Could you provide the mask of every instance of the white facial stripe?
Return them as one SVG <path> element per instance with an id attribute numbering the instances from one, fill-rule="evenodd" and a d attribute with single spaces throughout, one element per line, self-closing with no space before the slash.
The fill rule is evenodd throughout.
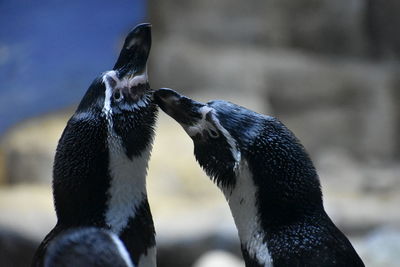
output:
<path id="1" fill-rule="evenodd" d="M 144 84 L 148 82 L 147 71 L 147 66 L 146 69 L 142 74 L 134 76 L 133 78 L 129 79 L 127 79 L 128 87 L 132 87 L 136 86 L 140 84 Z"/>
<path id="2" fill-rule="evenodd" d="M 121 240 L 114 234 L 110 234 L 110 238 L 111 237 L 119 252 L 121 257 L 125 262 L 127 266 L 128 267 L 134 267 L 133 263 L 132 262 L 129 254 Z"/>
<path id="3" fill-rule="evenodd" d="M 119 82 L 119 80 L 117 76 L 117 74 L 115 70 L 110 70 L 112 71 L 108 71 L 104 73 L 103 78 L 103 80 L 104 84 L 107 80 L 107 76 L 110 77 L 117 83 Z"/>
<path id="4" fill-rule="evenodd" d="M 227 141 L 230 146 L 230 149 L 232 153 L 232 155 L 236 162 L 235 169 L 237 168 L 239 163 L 241 159 L 241 152 L 238 150 L 236 141 L 235 140 L 227 130 L 222 126 L 217 118 L 213 112 L 212 117 L 213 115 L 213 120 L 216 126 L 222 133 L 225 137 Z"/>
<path id="5" fill-rule="evenodd" d="M 258 215 L 257 205 L 255 197 L 257 194 L 257 189 L 254 183 L 252 175 L 245 160 L 242 160 L 239 166 L 236 176 L 236 183 L 233 189 L 221 188 L 229 204 L 239 235 L 241 243 L 248 252 L 250 256 L 258 261 L 262 266 L 272 266 L 272 259 L 269 253 L 267 245 L 264 241 L 265 236 L 260 225 Z"/>
<path id="6" fill-rule="evenodd" d="M 192 137 L 198 134 L 203 134 L 203 131 L 207 131 L 212 137 L 211 131 L 218 132 L 217 129 L 224 135 L 230 147 L 231 152 L 234 159 L 236 163 L 234 171 L 236 171 L 241 158 L 241 152 L 237 149 L 237 145 L 235 140 L 230 134 L 221 124 L 215 115 L 215 110 L 212 108 L 207 106 L 203 106 L 200 110 L 202 117 L 197 124 L 190 126 L 183 125 L 184 130 L 188 133 L 188 135 Z M 206 115 L 211 112 L 213 122 L 215 123 L 215 127 L 213 124 L 206 120 Z"/>
<path id="7" fill-rule="evenodd" d="M 183 127 L 189 136 L 193 137 L 194 136 L 198 134 L 202 134 L 204 130 L 212 130 L 216 131 L 215 127 L 209 122 L 206 119 L 206 117 L 207 113 L 212 112 L 213 109 L 207 106 L 205 106 L 199 109 L 202 116 L 202 117 L 197 123 L 197 124 L 189 126 L 185 126 Z"/>
<path id="8" fill-rule="evenodd" d="M 104 104 L 102 112 L 105 114 L 106 114 L 107 119 L 110 120 L 111 118 L 112 112 L 111 103 L 111 99 L 113 91 L 113 87 L 111 86 L 109 80 L 106 78 L 110 77 L 116 82 L 119 80 L 117 79 L 115 71 L 109 71 L 103 75 L 102 80 L 106 87 L 105 94 Z"/>
<path id="9" fill-rule="evenodd" d="M 130 88 L 136 86 L 140 84 L 144 84 L 148 82 L 147 70 L 147 66 L 145 70 L 143 73 L 133 76 L 128 76 L 128 75 L 121 80 L 117 77 L 117 73 L 114 70 L 106 72 L 103 76 L 103 81 L 106 85 L 107 80 L 107 76 L 111 77 L 116 83 L 115 88 L 121 88 L 126 87 Z"/>
<path id="10" fill-rule="evenodd" d="M 102 80 L 106 87 L 105 94 L 105 98 L 104 102 L 103 111 L 106 115 L 110 122 L 112 113 L 111 102 L 112 95 L 115 88 L 131 88 L 137 86 L 141 84 L 146 84 L 148 81 L 147 70 L 147 66 L 145 70 L 142 74 L 134 76 L 129 76 L 125 77 L 121 80 L 117 77 L 117 73 L 114 70 L 104 73 Z M 136 103 L 135 108 L 147 106 L 148 102 L 147 95 L 146 98 L 142 98 Z M 115 83 L 114 87 L 110 83 L 110 77 Z"/>

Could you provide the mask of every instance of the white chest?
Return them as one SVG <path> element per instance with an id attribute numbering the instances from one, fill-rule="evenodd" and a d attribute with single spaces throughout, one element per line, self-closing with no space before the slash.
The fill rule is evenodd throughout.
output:
<path id="1" fill-rule="evenodd" d="M 131 159 L 128 158 L 123 150 L 121 142 L 117 137 L 114 136 L 109 138 L 109 168 L 111 179 L 110 187 L 108 192 L 109 196 L 108 206 L 106 214 L 106 223 L 110 226 L 112 231 L 118 235 L 125 226 L 127 225 L 129 218 L 134 217 L 138 206 L 143 202 L 147 195 L 146 188 L 146 179 L 148 163 L 151 147 L 149 147 L 138 157 Z"/>
<path id="2" fill-rule="evenodd" d="M 222 189 L 230 207 L 239 235 L 240 240 L 243 247 L 246 248 L 250 256 L 258 260 L 259 263 L 264 264 L 264 266 L 272 266 L 272 259 L 268 250 L 267 245 L 264 241 L 264 233 L 260 225 L 259 220 L 258 211 L 256 205 L 256 201 L 257 189 L 254 183 L 251 172 L 250 172 L 246 161 L 242 160 L 237 172 L 236 183 L 235 187 L 231 190 Z"/>

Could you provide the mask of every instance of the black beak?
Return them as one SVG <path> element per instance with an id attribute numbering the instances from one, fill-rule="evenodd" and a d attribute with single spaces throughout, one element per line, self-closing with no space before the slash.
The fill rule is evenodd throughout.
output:
<path id="1" fill-rule="evenodd" d="M 117 70 L 119 78 L 121 78 L 127 75 L 133 75 L 142 73 L 146 70 L 146 66 L 151 46 L 151 24 L 147 23 L 137 25 L 134 29 L 132 29 L 126 38 L 123 46 L 117 61 L 114 66 L 113 70 Z"/>
<path id="2" fill-rule="evenodd" d="M 155 101 L 159 106 L 162 110 L 174 119 L 179 123 L 188 126 L 195 124 L 198 120 L 202 118 L 201 110 L 200 109 L 206 105 L 181 95 L 175 91 L 171 89 L 167 89 L 163 88 L 158 90 L 154 92 L 154 97 Z"/>

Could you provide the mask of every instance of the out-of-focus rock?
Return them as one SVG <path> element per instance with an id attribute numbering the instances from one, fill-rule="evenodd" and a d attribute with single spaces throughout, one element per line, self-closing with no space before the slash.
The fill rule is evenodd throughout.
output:
<path id="1" fill-rule="evenodd" d="M 384 196 L 386 197 L 397 194 L 400 190 L 400 167 L 397 163 L 389 164 L 380 164 L 368 163 L 356 160 L 349 155 L 346 150 L 342 149 L 331 149 L 333 150 L 322 153 L 317 156 L 315 161 L 321 177 L 326 184 L 331 188 L 335 190 L 339 190 L 343 192 L 350 192 L 348 191 L 378 196 Z"/>
<path id="2" fill-rule="evenodd" d="M 360 0 L 353 0 L 349 1 L 345 0 L 334 1 L 324 0 L 311 0 L 293 1 L 287 0 L 283 1 L 275 0 L 274 4 L 281 3 L 281 12 L 285 17 L 285 21 L 288 26 L 289 30 L 290 41 L 289 46 L 319 53 L 342 55 L 351 55 L 360 56 L 365 55 L 365 35 L 363 26 L 365 13 L 364 10 L 364 1 Z"/>
<path id="3" fill-rule="evenodd" d="M 217 251 L 212 251 L 208 252 L 200 257 L 193 266 L 194 267 L 216 267 L 214 266 L 223 267 L 244 267 L 244 262 L 232 254 L 224 251 L 220 251 L 216 250 Z"/>
<path id="4" fill-rule="evenodd" d="M 264 81 L 266 57 L 264 49 L 246 49 L 235 47 L 220 47 L 212 49 L 200 43 L 184 40 L 176 39 L 172 37 L 163 40 L 163 45 L 157 46 L 152 52 L 152 58 L 156 60 L 151 66 L 152 85 L 156 88 L 163 87 L 169 87 L 194 97 L 200 96 L 203 97 L 202 101 L 208 101 L 214 99 L 224 99 L 230 101 L 241 99 L 241 104 L 250 107 L 254 110 L 265 112 L 269 111 L 269 107 L 267 102 L 260 98 L 260 94 L 265 88 Z"/>
<path id="5" fill-rule="evenodd" d="M 211 0 L 199 1 L 167 1 L 151 0 L 150 5 L 150 16 L 154 21 L 156 35 L 167 36 L 184 36 L 199 43 L 226 45 L 247 45 L 293 47 L 312 51 L 332 54 L 359 55 L 365 54 L 365 33 L 364 29 L 365 3 L 361 0 L 304 0 L 294 1 L 288 0 L 254 1 L 250 4 L 245 2 L 224 0 L 216 2 Z"/>
<path id="6" fill-rule="evenodd" d="M 183 92 L 191 97 L 208 96 L 205 100 L 220 98 L 231 101 L 262 113 L 272 113 L 284 122 L 300 139 L 308 150 L 314 155 L 321 151 L 339 147 L 345 148 L 355 156 L 368 160 L 375 159 L 385 160 L 400 156 L 400 145 L 396 146 L 400 132 L 396 78 L 398 73 L 397 67 L 390 65 L 361 62 L 323 59 L 318 57 L 280 50 L 269 50 L 246 47 L 208 48 L 204 45 L 186 41 L 182 43 L 167 37 L 152 55 L 158 60 L 153 66 L 156 87 L 167 86 Z"/>
<path id="7" fill-rule="evenodd" d="M 400 25 L 397 14 L 400 6 L 396 1 L 354 0 L 303 0 L 295 1 L 289 0 L 253 1 L 251 5 L 245 2 L 219 1 L 167 1 L 152 0 L 150 7 L 150 16 L 153 20 L 155 41 L 158 45 L 153 47 L 150 67 L 153 86 L 174 88 L 193 97 L 201 92 L 210 99 L 218 97 L 228 100 L 239 99 L 239 104 L 260 112 L 275 114 L 294 131 L 312 155 L 334 148 L 343 148 L 359 159 L 369 161 L 391 161 L 400 159 L 400 97 L 398 88 L 399 66 L 394 63 L 370 61 L 368 49 L 381 46 L 379 39 L 393 47 L 398 46 L 395 32 Z"/>
<path id="8" fill-rule="evenodd" d="M 36 185 L 17 185 L 19 186 L 4 187 L 6 186 L 0 187 L 0 225 L 16 232 L 39 243 L 49 231 L 53 228 L 56 223 L 56 219 L 50 185 L 46 186 Z"/>
<path id="9" fill-rule="evenodd" d="M 0 185 L 6 183 L 6 168 L 5 157 L 3 151 L 0 146 Z"/>
<path id="10" fill-rule="evenodd" d="M 358 161 L 353 158 L 344 150 L 331 150 L 333 151 L 323 153 L 316 157 L 315 161 L 321 181 L 325 206 L 328 213 L 336 224 L 344 231 L 348 234 L 355 235 L 361 235 L 383 225 L 392 225 L 400 228 L 400 214 L 398 211 L 398 203 L 400 203 L 400 167 L 396 164 L 391 164 L 380 165 Z"/>
<path id="11" fill-rule="evenodd" d="M 18 233 L 13 231 L 6 228 L 0 227 L 0 260 L 1 266 L 24 267 L 29 266 L 31 262 L 34 253 L 37 247 L 38 243 L 31 239 L 25 237 Z"/>
<path id="12" fill-rule="evenodd" d="M 392 58 L 393 56 L 400 57 L 400 38 L 398 33 L 398 29 L 400 24 L 400 2 L 396 0 L 387 0 L 383 1 L 377 0 L 366 0 L 366 22 L 365 27 L 368 34 L 370 47 L 370 52 L 375 56 Z"/>
<path id="13" fill-rule="evenodd" d="M 364 261 L 366 266 L 373 267 L 394 267 L 398 266 L 399 259 L 400 255 L 400 230 L 393 228 L 379 228 L 366 236 L 363 241 L 359 243 L 358 251 L 360 255 Z"/>
<path id="14" fill-rule="evenodd" d="M 393 86 L 391 86 L 390 96 L 394 102 L 394 108 L 393 106 L 394 111 L 395 121 L 395 126 L 394 126 L 399 137 L 400 129 L 400 89 L 399 91 L 400 85 L 400 70 L 398 70 L 396 76 L 396 78 L 393 83 Z M 395 143 L 392 145 L 397 148 L 396 153 L 396 158 L 400 159 L 400 138 L 396 138 Z"/>
<path id="15" fill-rule="evenodd" d="M 52 174 L 53 159 L 58 141 L 69 117 L 70 112 L 62 112 L 28 120 L 19 124 L 7 132 L 2 138 L 0 142 L 0 147 L 3 155 L 4 173 L 6 183 L 12 184 L 23 183 L 44 183 L 49 184 L 51 180 Z"/>
<path id="16" fill-rule="evenodd" d="M 298 136 L 308 150 L 314 155 L 323 150 L 335 149 L 339 147 L 346 149 L 355 156 L 365 160 L 388 159 L 393 159 L 398 153 L 399 148 L 394 145 L 399 134 L 397 126 L 396 101 L 392 94 L 393 83 L 396 75 L 396 69 L 389 66 L 363 63 L 336 61 L 329 61 L 311 57 L 298 56 L 290 58 L 286 65 L 278 64 L 270 64 L 266 70 L 265 85 L 267 98 L 275 115 L 279 118 Z"/>
<path id="17" fill-rule="evenodd" d="M 156 38 L 183 36 L 198 43 L 204 43 L 214 45 L 245 45 L 294 48 L 316 53 L 345 56 L 359 56 L 400 57 L 400 39 L 396 31 L 400 25 L 399 13 L 400 5 L 398 1 L 392 0 L 381 1 L 377 0 L 338 0 L 334 1 L 324 0 L 302 0 L 294 1 L 288 0 L 252 1 L 252 4 L 222 0 L 217 2 L 209 0 L 201 1 L 166 1 L 152 0 L 150 5 L 150 15 L 155 26 Z"/>

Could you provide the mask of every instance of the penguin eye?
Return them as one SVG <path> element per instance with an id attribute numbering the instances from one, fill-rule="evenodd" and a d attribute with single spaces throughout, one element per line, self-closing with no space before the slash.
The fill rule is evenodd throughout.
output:
<path id="1" fill-rule="evenodd" d="M 209 132 L 210 137 L 214 138 L 218 138 L 219 137 L 219 133 L 216 131 L 212 129 L 208 129 L 208 134 Z"/>
<path id="2" fill-rule="evenodd" d="M 114 100 L 117 101 L 121 101 L 122 99 L 122 95 L 120 91 L 118 90 L 116 90 L 113 95 Z"/>

